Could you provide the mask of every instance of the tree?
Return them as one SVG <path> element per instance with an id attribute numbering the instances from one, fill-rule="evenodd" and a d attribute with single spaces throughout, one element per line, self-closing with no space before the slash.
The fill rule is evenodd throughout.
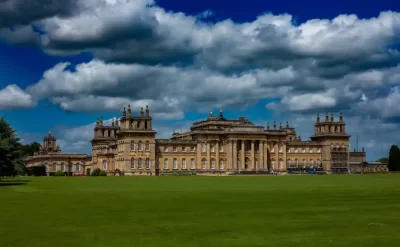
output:
<path id="1" fill-rule="evenodd" d="M 26 173 L 27 171 L 23 161 L 23 156 L 21 148 L 23 146 L 19 143 L 19 139 L 17 136 L 15 131 L 9 124 L 3 116 L 0 119 L 0 176 L 7 176 Z"/>
<path id="2" fill-rule="evenodd" d="M 379 159 L 378 158 L 377 162 L 380 162 L 384 164 L 388 164 L 389 160 L 389 158 L 385 157 L 383 157 Z"/>
<path id="3" fill-rule="evenodd" d="M 25 157 L 29 156 L 33 156 L 35 152 L 39 152 L 41 145 L 39 143 L 35 142 L 32 142 L 34 143 L 24 145 L 21 147 L 22 155 Z"/>
<path id="4" fill-rule="evenodd" d="M 389 154 L 388 165 L 389 171 L 400 171 L 400 150 L 398 146 L 396 145 L 392 145 L 390 149 Z"/>

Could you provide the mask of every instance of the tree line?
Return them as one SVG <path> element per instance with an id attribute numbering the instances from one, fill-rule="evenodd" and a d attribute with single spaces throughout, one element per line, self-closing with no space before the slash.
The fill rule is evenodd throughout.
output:
<path id="1" fill-rule="evenodd" d="M 27 168 L 25 167 L 24 160 L 27 156 L 32 156 L 36 152 L 38 152 L 41 146 L 39 143 L 35 142 L 25 145 L 20 142 L 20 138 L 18 137 L 16 132 L 6 120 L 3 116 L 0 119 L 0 177 L 5 176 L 11 176 L 27 174 L 28 172 Z"/>

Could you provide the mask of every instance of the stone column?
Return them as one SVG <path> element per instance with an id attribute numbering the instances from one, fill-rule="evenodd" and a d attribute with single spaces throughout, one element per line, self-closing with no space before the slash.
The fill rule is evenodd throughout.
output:
<path id="1" fill-rule="evenodd" d="M 275 164 L 274 169 L 280 168 L 279 167 L 279 147 L 278 142 L 275 142 L 274 146 L 275 154 Z"/>
<path id="2" fill-rule="evenodd" d="M 228 170 L 234 169 L 233 168 L 233 162 L 232 158 L 233 154 L 233 142 L 230 140 L 228 140 L 227 153 L 227 163 L 226 165 Z"/>
<path id="3" fill-rule="evenodd" d="M 210 155 L 210 141 L 207 141 L 207 150 L 206 148 L 207 153 L 207 157 L 206 170 L 210 170 L 211 166 L 210 160 L 211 162 Z"/>
<path id="4" fill-rule="evenodd" d="M 259 167 L 257 167 L 258 170 L 262 170 L 264 167 L 264 141 L 262 140 L 260 140 L 259 145 Z"/>
<path id="5" fill-rule="evenodd" d="M 255 170 L 257 169 L 255 162 L 255 152 L 254 147 L 255 149 L 254 140 L 251 140 L 251 168 Z"/>
<path id="6" fill-rule="evenodd" d="M 219 145 L 220 145 L 218 141 L 217 141 L 215 145 L 215 154 L 216 152 L 215 157 L 215 170 L 219 170 Z"/>
<path id="7" fill-rule="evenodd" d="M 269 170 L 268 163 L 268 141 L 265 141 L 264 144 L 264 170 Z"/>
<path id="8" fill-rule="evenodd" d="M 237 139 L 233 140 L 233 155 L 232 160 L 233 158 L 233 166 L 232 168 L 236 170 L 238 170 L 238 166 L 239 164 L 237 162 L 237 156 L 238 158 L 237 149 L 237 140 L 235 140 Z"/>
<path id="9" fill-rule="evenodd" d="M 286 143 L 283 143 L 283 148 L 282 146 L 283 152 L 283 165 L 282 169 L 285 170 L 287 170 L 287 156 L 286 147 Z"/>
<path id="10" fill-rule="evenodd" d="M 245 149 L 244 140 L 241 140 L 241 170 L 244 170 L 245 164 L 245 152 L 244 147 Z"/>
<path id="11" fill-rule="evenodd" d="M 197 143 L 196 154 L 196 169 L 201 169 L 201 151 L 202 153 L 201 147 L 201 143 Z"/>

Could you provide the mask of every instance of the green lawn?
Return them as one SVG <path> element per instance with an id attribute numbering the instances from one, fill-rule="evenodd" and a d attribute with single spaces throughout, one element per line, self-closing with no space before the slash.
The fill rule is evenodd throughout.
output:
<path id="1" fill-rule="evenodd" d="M 318 247 L 333 246 L 398 246 L 400 239 L 400 175 L 386 175 L 279 176 L 209 177 L 53 177 L 35 178 L 25 185 L 7 186 L 0 186 L 0 246 L 26 247 L 97 246 L 111 247 L 116 246 L 219 246 L 314 246 Z"/>

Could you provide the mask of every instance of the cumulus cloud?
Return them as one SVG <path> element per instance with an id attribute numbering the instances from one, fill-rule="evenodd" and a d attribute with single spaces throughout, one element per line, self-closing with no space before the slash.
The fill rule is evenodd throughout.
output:
<path id="1" fill-rule="evenodd" d="M 9 85 L 3 89 L 0 90 L 0 110 L 6 110 L 22 108 L 26 108 L 35 106 L 36 103 L 29 94 L 25 92 L 15 84 L 11 84 L 13 85 Z"/>

